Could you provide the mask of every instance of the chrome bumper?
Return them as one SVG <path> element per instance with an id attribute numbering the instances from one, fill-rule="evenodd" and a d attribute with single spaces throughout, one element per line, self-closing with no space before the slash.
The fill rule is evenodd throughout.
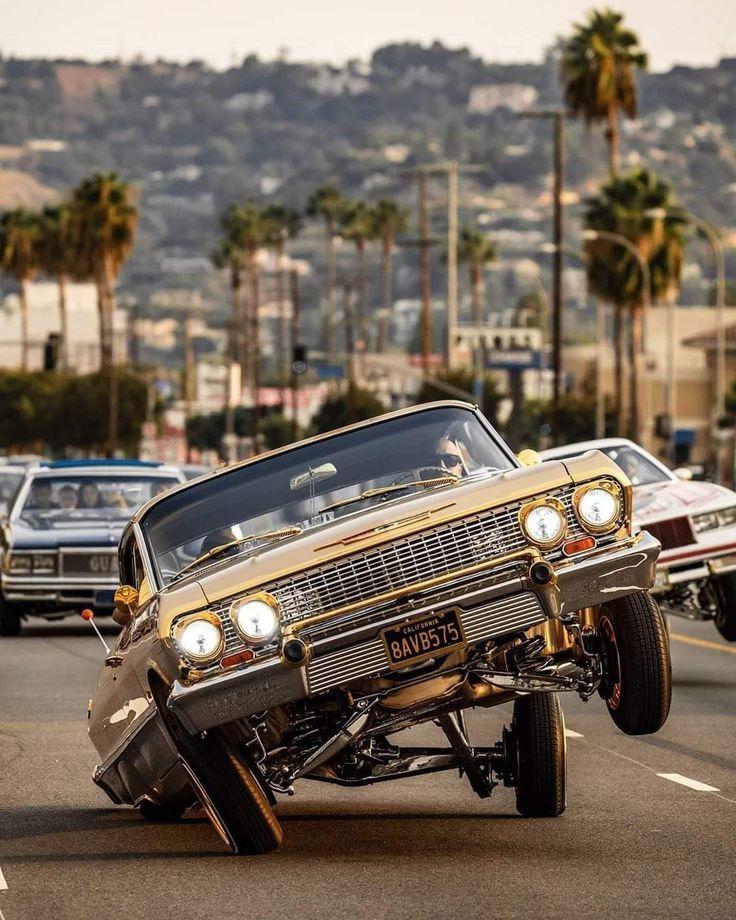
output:
<path id="1" fill-rule="evenodd" d="M 689 583 L 705 581 L 712 576 L 719 576 L 736 572 L 736 554 L 732 549 L 715 557 L 711 551 L 704 550 L 697 558 L 683 560 L 666 560 L 657 564 L 655 582 L 651 592 L 656 595 L 665 595 L 675 587 Z"/>
<path id="2" fill-rule="evenodd" d="M 4 576 L 2 580 L 2 592 L 5 600 L 15 603 L 23 603 L 31 605 L 35 603 L 46 604 L 55 604 L 61 607 L 76 604 L 100 604 L 98 598 L 100 594 L 109 595 L 109 604 L 107 599 L 104 606 L 113 606 L 112 596 L 118 584 L 117 580 L 98 579 L 85 581 L 66 578 L 33 579 Z"/>
<path id="3" fill-rule="evenodd" d="M 190 683 L 175 681 L 167 703 L 191 732 L 200 731 L 361 679 L 390 673 L 379 632 L 386 627 L 440 609 L 457 607 L 470 646 L 503 634 L 521 631 L 553 617 L 648 589 L 653 583 L 660 543 L 645 531 L 614 546 L 597 550 L 585 556 L 558 563 L 552 583 L 542 588 L 532 584 L 527 575 L 518 575 L 489 587 L 451 594 L 386 616 L 380 620 L 314 641 L 311 645 L 311 657 L 306 667 L 288 668 L 276 657 L 228 673 Z"/>

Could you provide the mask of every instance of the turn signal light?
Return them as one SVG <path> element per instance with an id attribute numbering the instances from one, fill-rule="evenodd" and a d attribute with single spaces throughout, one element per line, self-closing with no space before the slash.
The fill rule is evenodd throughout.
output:
<path id="1" fill-rule="evenodd" d="M 221 659 L 220 664 L 222 668 L 227 668 L 252 661 L 255 656 L 254 651 L 247 649 L 227 656 Z"/>
<path id="2" fill-rule="evenodd" d="M 592 537 L 587 537 L 565 543 L 562 548 L 565 555 L 571 555 L 585 551 L 594 548 L 596 545 L 596 540 Z"/>

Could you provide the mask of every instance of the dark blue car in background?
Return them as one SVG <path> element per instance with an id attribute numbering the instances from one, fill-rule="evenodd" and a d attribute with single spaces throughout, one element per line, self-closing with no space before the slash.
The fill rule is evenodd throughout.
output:
<path id="1" fill-rule="evenodd" d="M 89 606 L 99 614 L 112 614 L 114 591 L 118 584 L 117 547 L 123 528 L 134 511 L 151 497 L 183 481 L 185 477 L 178 468 L 153 462 L 135 461 L 97 461 L 85 460 L 42 463 L 29 469 L 2 521 L 0 537 L 0 635 L 10 636 L 19 634 L 24 617 L 35 616 L 53 619 L 76 613 Z"/>

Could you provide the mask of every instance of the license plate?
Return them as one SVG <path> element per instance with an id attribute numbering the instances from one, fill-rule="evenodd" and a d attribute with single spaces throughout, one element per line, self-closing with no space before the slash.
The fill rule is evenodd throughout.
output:
<path id="1" fill-rule="evenodd" d="M 117 573 L 117 557 L 115 553 L 65 553 L 63 557 L 63 574 L 68 575 L 101 576 L 106 577 Z"/>
<path id="2" fill-rule="evenodd" d="M 114 606 L 114 591 L 95 591 L 95 604 L 101 606 Z"/>
<path id="3" fill-rule="evenodd" d="M 381 636 L 385 646 L 390 666 L 394 668 L 401 668 L 436 656 L 466 644 L 458 613 L 455 609 L 425 616 L 397 626 L 387 628 L 381 631 Z"/>

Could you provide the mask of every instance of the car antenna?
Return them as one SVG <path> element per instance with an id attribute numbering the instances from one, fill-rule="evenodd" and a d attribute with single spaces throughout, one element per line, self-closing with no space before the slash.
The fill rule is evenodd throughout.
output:
<path id="1" fill-rule="evenodd" d="M 94 611 L 86 607 L 81 613 L 81 617 L 84 621 L 89 622 L 95 631 L 105 650 L 106 654 L 110 654 L 110 649 L 106 643 L 95 622 L 94 621 Z"/>

